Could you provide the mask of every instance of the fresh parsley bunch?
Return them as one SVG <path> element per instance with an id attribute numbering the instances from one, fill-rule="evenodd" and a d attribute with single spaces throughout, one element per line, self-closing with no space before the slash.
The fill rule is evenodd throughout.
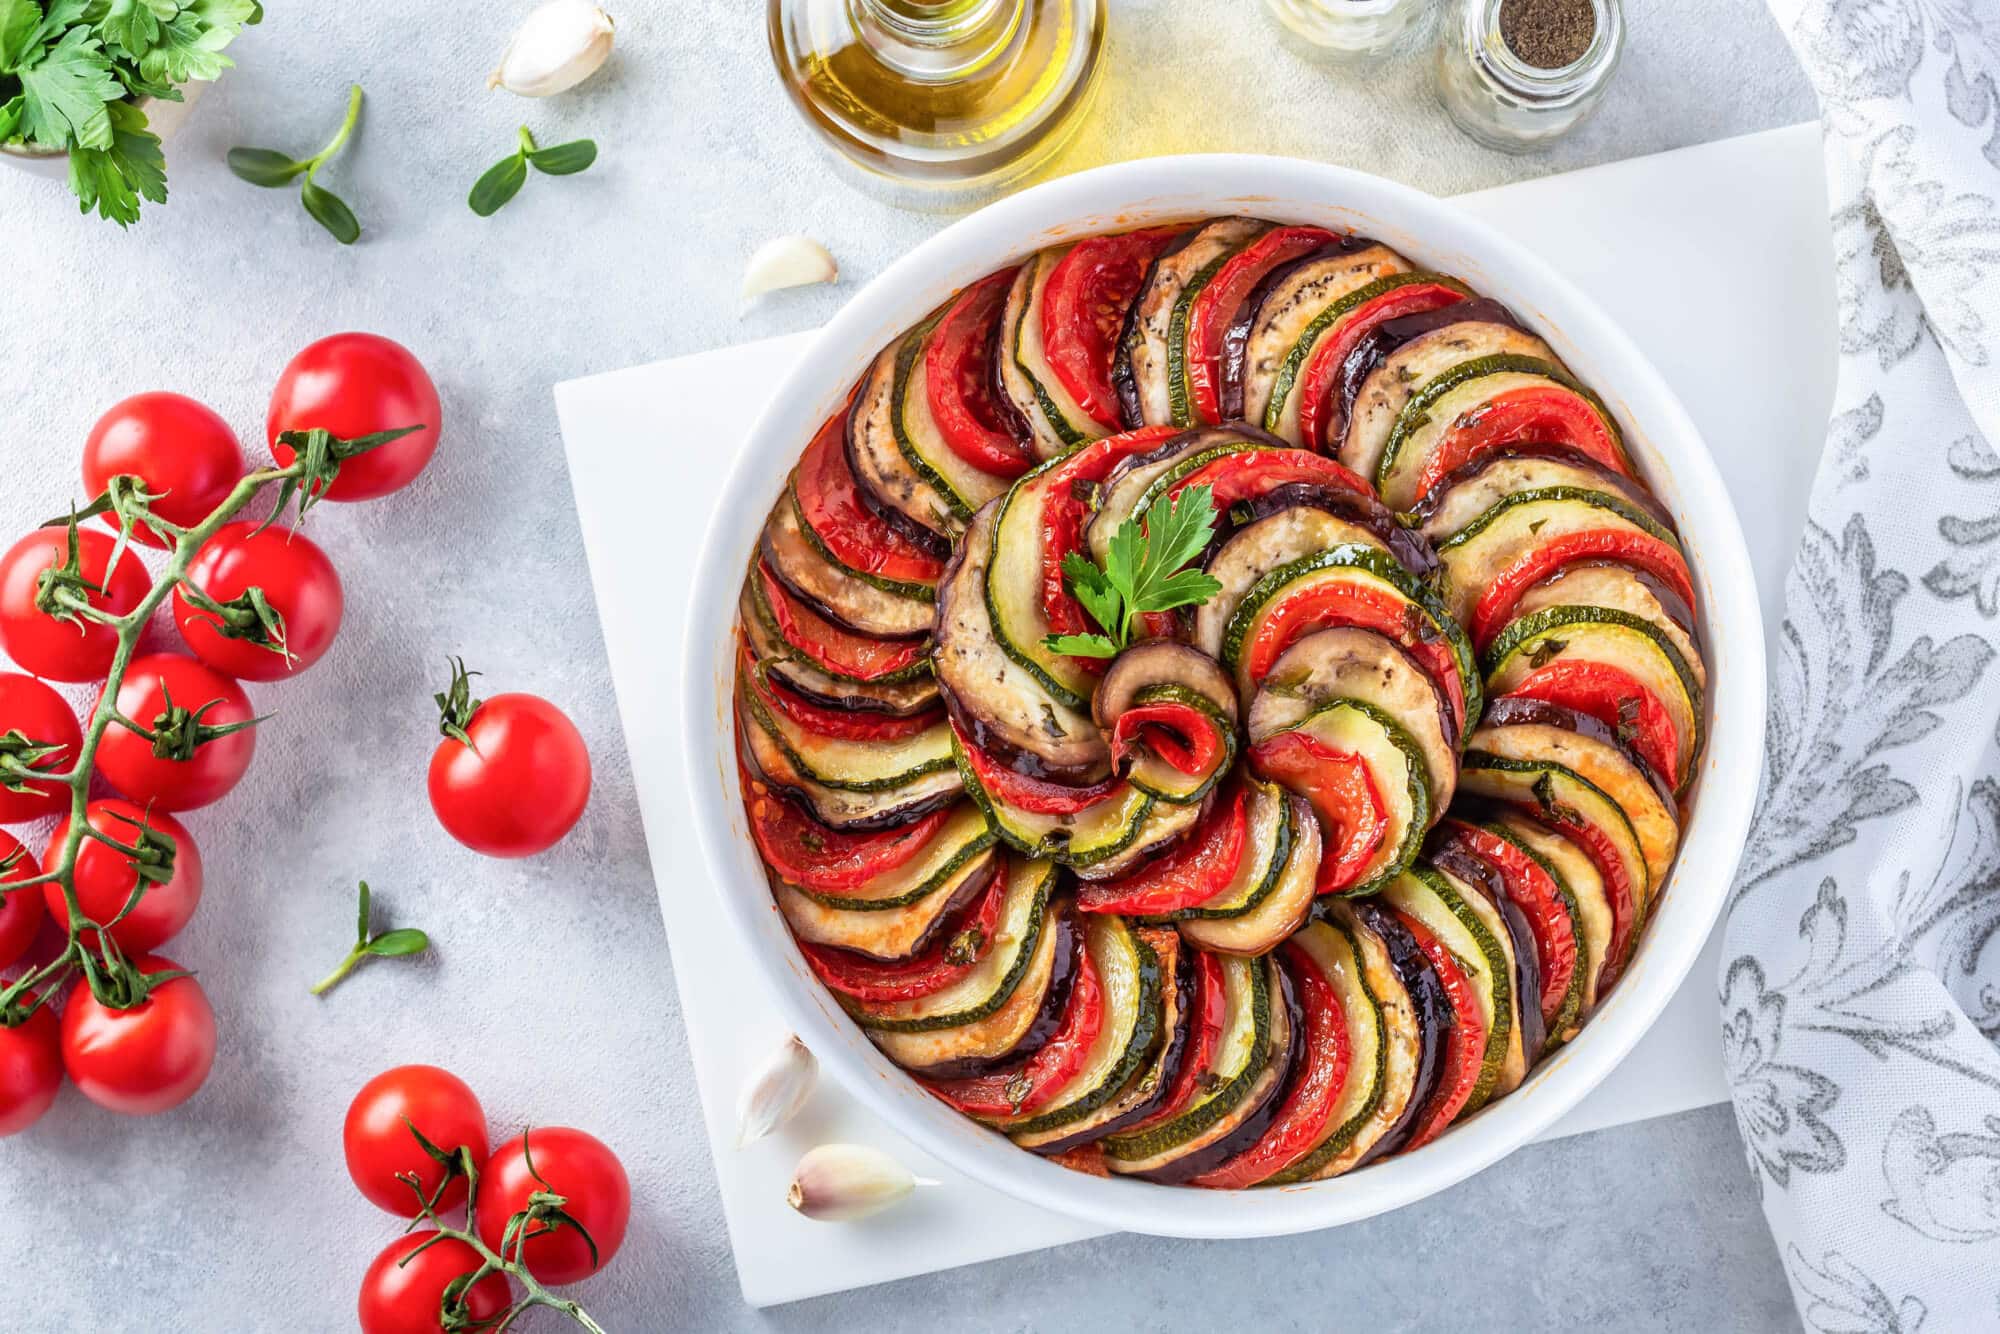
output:
<path id="1" fill-rule="evenodd" d="M 82 208 L 125 226 L 139 218 L 142 198 L 161 204 L 168 198 L 161 145 L 135 99 L 184 100 L 178 86 L 194 80 L 212 80 L 232 63 L 222 52 L 244 27 L 263 18 L 259 0 L 0 0 L 0 141 L 69 153 L 70 181 Z"/>
<path id="2" fill-rule="evenodd" d="M 1105 633 L 1049 635 L 1043 642 L 1048 651 L 1072 656 L 1113 658 L 1129 644 L 1140 615 L 1204 603 L 1222 589 L 1218 581 L 1203 571 L 1187 567 L 1212 539 L 1217 518 L 1210 486 L 1194 486 L 1150 509 L 1146 525 L 1129 518 L 1112 534 L 1103 568 L 1073 550 L 1065 555 L 1062 567 L 1069 589 Z"/>

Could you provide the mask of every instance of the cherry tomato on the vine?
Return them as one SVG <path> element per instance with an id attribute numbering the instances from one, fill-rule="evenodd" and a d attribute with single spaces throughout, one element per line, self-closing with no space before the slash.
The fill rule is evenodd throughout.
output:
<path id="1" fill-rule="evenodd" d="M 629 1179 L 619 1160 L 605 1144 L 583 1131 L 560 1127 L 534 1128 L 500 1146 L 481 1170 L 475 1222 L 479 1237 L 498 1253 L 509 1218 L 529 1208 L 529 1196 L 541 1191 L 563 1197 L 562 1211 L 586 1230 L 597 1251 L 594 1264 L 591 1246 L 575 1227 L 536 1220 L 529 1224 L 523 1255 L 528 1270 L 541 1283 L 559 1285 L 578 1281 L 608 1265 L 622 1244 L 629 1222 L 631 1201 Z"/>
<path id="2" fill-rule="evenodd" d="M 85 811 L 89 826 L 128 847 L 139 846 L 141 824 L 174 843 L 170 879 L 150 884 L 132 911 L 110 928 L 109 934 L 127 955 L 149 953 L 173 938 L 191 918 L 200 902 L 203 886 L 203 863 L 197 846 L 187 829 L 170 815 L 115 798 L 92 801 Z M 128 856 L 87 835 L 82 841 L 73 873 L 74 889 L 85 917 L 100 924 L 115 918 L 130 899 L 139 879 Z M 59 884 L 47 881 L 40 889 L 48 911 L 60 928 L 69 929 L 68 907 Z M 55 830 L 44 853 L 43 872 L 56 870 L 72 825 L 66 817 Z M 97 949 L 96 931 L 85 931 L 82 937 L 87 948 Z"/>
<path id="3" fill-rule="evenodd" d="M 416 1191 L 398 1176 L 416 1175 L 428 1199 L 445 1177 L 445 1168 L 426 1152 L 412 1131 L 412 1127 L 445 1153 L 468 1148 L 475 1169 L 489 1156 L 486 1116 L 475 1094 L 462 1080 L 444 1069 L 428 1065 L 405 1065 L 386 1070 L 364 1085 L 348 1108 L 343 1130 L 343 1146 L 348 1172 L 361 1193 L 377 1206 L 400 1217 L 414 1217 L 419 1211 Z M 467 1182 L 461 1177 L 453 1179 L 433 1208 L 440 1213 L 464 1202 Z"/>
<path id="4" fill-rule="evenodd" d="M 158 496 L 149 506 L 158 517 L 185 528 L 203 521 L 225 499 L 243 475 L 242 453 L 235 433 L 217 413 L 195 400 L 173 392 L 156 391 L 136 394 L 114 405 L 92 428 L 83 450 L 82 475 L 87 494 L 93 498 L 103 493 L 112 477 L 125 474 L 141 478 L 147 491 Z M 133 539 L 150 546 L 165 547 L 171 543 L 148 524 L 136 527 Z M 99 520 L 115 529 L 119 519 L 107 513 Z"/>
<path id="5" fill-rule="evenodd" d="M 49 680 L 83 683 L 106 675 L 116 651 L 117 635 L 110 627 L 80 619 L 76 622 L 60 620 L 36 605 L 41 572 L 64 564 L 68 556 L 68 533 L 64 527 L 38 529 L 19 540 L 0 560 L 0 649 L 21 669 Z M 132 612 L 151 588 L 145 566 L 127 549 L 113 569 L 110 560 L 115 544 L 113 536 L 94 529 L 78 529 L 79 575 L 91 584 L 106 591 L 86 594 L 88 603 L 113 616 Z"/>
<path id="6" fill-rule="evenodd" d="M 34 1124 L 48 1111 L 59 1091 L 63 1075 L 59 1022 L 53 1010 L 44 1004 L 15 1026 L 0 1024 L 0 1139 L 16 1134 Z M 22 1009 L 35 1004 L 32 991 L 19 998 Z"/>
<path id="7" fill-rule="evenodd" d="M 183 1104 L 201 1088 L 212 1067 L 218 1041 L 214 1014 L 199 982 L 189 975 L 154 984 L 146 998 L 130 1008 L 113 1008 L 95 998 L 87 981 L 79 981 L 70 994 L 61 1019 L 61 1046 L 64 1069 L 88 1099 L 114 1112 L 136 1116 L 155 1115 Z M 160 956 L 144 956 L 130 961 L 139 972 L 150 977 L 177 970 L 180 966 Z"/>
<path id="8" fill-rule="evenodd" d="M 358 1303 L 360 1334 L 443 1334 L 443 1296 L 453 1282 L 482 1268 L 479 1252 L 465 1242 L 427 1230 L 396 1238 L 371 1264 L 362 1281 Z M 459 1299 L 463 1317 L 453 1328 L 490 1329 L 509 1309 L 514 1301 L 507 1277 L 494 1272 L 467 1289 Z"/>
<path id="9" fill-rule="evenodd" d="M 545 699 L 525 693 L 506 693 L 481 702 L 471 698 L 469 674 L 458 664 L 444 704 L 444 724 L 450 732 L 434 751 L 428 773 L 428 792 L 436 815 L 447 832 L 471 849 L 494 857 L 522 857 L 542 852 L 562 839 L 582 816 L 591 788 L 591 761 L 582 736 L 564 713 Z"/>
<path id="10" fill-rule="evenodd" d="M 0 751 L 6 750 L 10 742 L 32 748 L 54 747 L 48 754 L 31 762 L 31 768 L 50 771 L 67 771 L 80 752 L 82 736 L 79 721 L 67 701 L 52 688 L 30 676 L 0 672 Z M 70 790 L 59 783 L 31 781 L 19 793 L 0 785 L 0 824 L 23 823 L 68 810 Z"/>
<path id="11" fill-rule="evenodd" d="M 189 745 L 212 729 L 248 723 L 254 717 L 250 701 L 235 680 L 192 658 L 178 653 L 153 653 L 131 661 L 115 700 L 121 715 L 156 735 L 152 740 L 116 721 L 107 729 L 96 753 L 97 771 L 122 794 L 155 810 L 182 811 L 208 805 L 231 791 L 251 764 L 256 744 L 256 728 L 248 726 Z"/>
<path id="12" fill-rule="evenodd" d="M 438 445 L 441 413 L 436 387 L 421 364 L 404 346 L 379 335 L 347 331 L 320 339 L 299 352 L 283 371 L 267 412 L 266 435 L 274 457 L 282 466 L 293 462 L 294 450 L 278 440 L 282 431 L 320 429 L 346 440 L 414 425 L 424 428 L 341 463 L 337 479 L 321 493 L 326 500 L 359 501 L 387 495 L 409 484 L 427 465 Z"/>
<path id="13" fill-rule="evenodd" d="M 36 860 L 16 839 L 0 831 L 0 969 L 19 960 L 33 944 L 45 916 L 42 892 L 38 889 L 8 890 L 9 882 L 28 880 L 41 872 Z"/>
<path id="14" fill-rule="evenodd" d="M 239 521 L 223 526 L 199 551 L 188 568 L 187 582 L 214 601 L 230 608 L 243 623 L 227 622 L 190 602 L 186 586 L 176 586 L 172 597 L 174 621 L 194 656 L 218 671 L 243 680 L 272 681 L 294 676 L 317 662 L 333 643 L 343 617 L 343 588 L 333 564 L 316 544 L 297 531 L 273 527 L 260 530 L 254 521 Z M 278 619 L 275 630 L 264 623 L 250 604 L 230 607 L 255 588 Z"/>

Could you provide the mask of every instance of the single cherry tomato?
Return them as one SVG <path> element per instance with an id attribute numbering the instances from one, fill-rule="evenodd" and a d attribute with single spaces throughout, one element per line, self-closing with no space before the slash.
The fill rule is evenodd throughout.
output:
<path id="1" fill-rule="evenodd" d="M 481 1269 L 483 1260 L 470 1244 L 428 1230 L 398 1237 L 377 1256 L 364 1275 L 357 1303 L 360 1334 L 443 1334 L 445 1291 L 456 1281 Z M 491 1329 L 513 1305 L 513 1292 L 505 1275 L 492 1272 L 455 1298 L 453 1329 Z"/>
<path id="2" fill-rule="evenodd" d="M 591 790 L 591 761 L 581 734 L 557 707 L 538 696 L 509 692 L 481 702 L 470 697 L 470 674 L 458 663 L 444 706 L 444 722 L 449 734 L 437 746 L 429 767 L 428 790 L 433 809 L 446 831 L 470 849 L 495 857 L 521 857 L 540 853 L 562 839 L 580 818 Z"/>
<path id="3" fill-rule="evenodd" d="M 341 581 L 331 561 L 315 543 L 294 529 L 264 528 L 251 521 L 238 521 L 222 527 L 199 551 L 188 568 L 188 584 L 235 613 L 229 622 L 189 602 L 186 586 L 177 586 L 173 593 L 174 621 L 193 654 L 213 669 L 241 680 L 272 681 L 296 675 L 317 662 L 332 645 L 342 620 L 344 601 Z M 253 589 L 279 618 L 276 626 L 267 626 L 248 604 Z"/>
<path id="4" fill-rule="evenodd" d="M 154 653 L 132 661 L 117 694 L 117 707 L 122 715 L 157 735 L 153 741 L 116 722 L 107 729 L 96 755 L 98 772 L 123 794 L 155 810 L 180 811 L 206 806 L 230 792 L 248 769 L 256 744 L 251 703 L 237 682 L 188 656 L 176 653 Z M 193 744 L 204 728 L 239 727 L 234 731 Z"/>
<path id="5" fill-rule="evenodd" d="M 414 1064 L 392 1068 L 372 1078 L 360 1089 L 347 1111 L 343 1132 L 343 1148 L 348 1171 L 357 1188 L 376 1206 L 400 1217 L 414 1217 L 419 1211 L 416 1191 L 400 1176 L 416 1175 L 428 1200 L 446 1180 L 445 1168 L 422 1146 L 412 1128 L 447 1155 L 465 1147 L 476 1169 L 490 1153 L 485 1113 L 472 1089 L 456 1076 L 437 1066 Z M 463 1203 L 467 1192 L 464 1177 L 452 1178 L 432 1207 L 439 1213 Z"/>
<path id="6" fill-rule="evenodd" d="M 281 466 L 291 464 L 296 452 L 278 439 L 285 431 L 323 429 L 344 440 L 412 426 L 422 428 L 341 463 L 336 480 L 319 494 L 333 501 L 360 501 L 387 495 L 408 485 L 423 471 L 437 448 L 442 410 L 435 386 L 422 365 L 406 348 L 388 338 L 362 332 L 344 332 L 320 339 L 299 352 L 283 370 L 267 411 L 266 434 L 273 456 Z"/>
<path id="7" fill-rule="evenodd" d="M 153 984 L 147 996 L 130 1008 L 113 1008 L 95 998 L 87 981 L 80 981 L 72 991 L 61 1018 L 62 1061 L 71 1080 L 86 1097 L 111 1111 L 134 1116 L 154 1115 L 182 1105 L 200 1089 L 212 1067 L 218 1042 L 214 1015 L 203 989 L 191 975 Z M 131 963 L 149 978 L 180 969 L 178 965 L 160 956 L 140 956 Z"/>
<path id="8" fill-rule="evenodd" d="M 110 627 L 89 621 L 62 621 L 35 605 L 42 572 L 65 564 L 69 548 L 66 528 L 40 528 L 22 538 L 0 560 L 0 649 L 21 669 L 49 680 L 79 683 L 100 678 L 107 673 L 117 649 L 117 635 Z M 86 593 L 88 603 L 111 615 L 124 615 L 138 606 L 151 588 L 146 569 L 128 548 L 113 569 L 111 565 L 114 537 L 92 528 L 77 531 L 78 569 L 83 580 L 107 591 Z"/>
<path id="9" fill-rule="evenodd" d="M 30 879 L 41 872 L 36 861 L 19 842 L 4 832 L 0 832 L 0 969 L 18 961 L 34 943 L 45 915 L 42 893 L 36 888 L 8 890 L 8 883 Z"/>
<path id="10" fill-rule="evenodd" d="M 30 762 L 30 767 L 51 771 L 67 770 L 80 752 L 82 736 L 79 721 L 67 701 L 45 683 L 18 673 L 0 673 L 0 753 L 11 751 L 19 757 L 23 749 L 49 748 L 47 754 Z M 57 782 L 30 781 L 18 793 L 0 785 L 0 824 L 23 823 L 68 810 L 71 791 Z"/>
<path id="11" fill-rule="evenodd" d="M 627 1174 L 615 1154 L 598 1139 L 580 1130 L 558 1127 L 534 1128 L 502 1145 L 482 1168 L 475 1218 L 478 1235 L 487 1246 L 499 1252 L 508 1220 L 529 1207 L 529 1196 L 543 1191 L 563 1197 L 562 1210 L 589 1234 L 590 1244 L 574 1226 L 537 1220 L 527 1224 L 524 1258 L 529 1272 L 543 1284 L 561 1285 L 579 1281 L 607 1266 L 621 1247 L 630 1217 L 630 1188 Z"/>
<path id="12" fill-rule="evenodd" d="M 16 1134 L 37 1122 L 55 1101 L 63 1076 L 58 1018 L 50 1006 L 38 1006 L 25 1020 L 13 1025 L 0 1024 L 0 1139 Z M 21 1008 L 34 1005 L 35 997 L 31 991 L 20 998 Z"/>
<path id="13" fill-rule="evenodd" d="M 92 428 L 83 451 L 82 478 L 89 497 L 102 495 L 113 476 L 128 475 L 140 478 L 146 491 L 159 497 L 149 506 L 159 518 L 183 527 L 194 526 L 210 515 L 226 498 L 244 474 L 240 444 L 227 422 L 205 405 L 178 393 L 155 391 L 134 395 L 114 405 Z M 133 539 L 149 546 L 166 548 L 172 543 L 150 525 L 137 526 Z M 119 520 L 108 513 L 99 520 L 115 529 Z"/>
<path id="14" fill-rule="evenodd" d="M 89 826 L 129 847 L 139 846 L 142 824 L 150 833 L 148 850 L 158 857 L 161 838 L 173 841 L 170 879 L 150 884 L 132 911 L 110 928 L 109 934 L 127 955 L 150 953 L 173 938 L 189 922 L 200 901 L 204 882 L 202 857 L 189 831 L 169 814 L 119 799 L 93 800 L 85 811 Z M 128 856 L 86 835 L 81 844 L 72 877 L 79 904 L 87 918 L 100 924 L 116 918 L 131 898 L 139 878 Z M 59 884 L 48 882 L 40 888 L 50 914 L 65 932 L 70 924 L 67 904 Z M 58 865 L 72 825 L 67 817 L 56 828 L 45 851 L 42 870 L 51 873 Z M 96 931 L 83 932 L 86 948 L 98 949 Z"/>

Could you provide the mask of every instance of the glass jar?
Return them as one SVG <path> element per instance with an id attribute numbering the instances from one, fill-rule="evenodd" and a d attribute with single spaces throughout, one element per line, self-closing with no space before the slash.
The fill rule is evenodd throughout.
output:
<path id="1" fill-rule="evenodd" d="M 1418 47 L 1436 0 L 1266 0 L 1268 12 L 1295 37 L 1304 54 L 1342 64 L 1355 64 Z"/>
<path id="2" fill-rule="evenodd" d="M 863 186 L 908 207 L 944 209 L 968 207 L 1003 192 L 1045 163 L 1072 136 L 1095 89 L 1104 51 L 1105 0 L 769 0 L 769 43 L 786 90 L 807 121 Z"/>
<path id="3" fill-rule="evenodd" d="M 1453 120 L 1466 134 L 1490 148 L 1518 153 L 1540 148 L 1570 131 L 1596 108 L 1618 64 L 1625 39 L 1621 0 L 1590 0 L 1595 26 L 1587 47 L 1576 60 L 1556 68 L 1535 67 L 1516 53 L 1502 36 L 1500 13 L 1504 0 L 1453 0 L 1454 10 L 1446 13 L 1439 30 L 1436 74 L 1439 99 Z"/>

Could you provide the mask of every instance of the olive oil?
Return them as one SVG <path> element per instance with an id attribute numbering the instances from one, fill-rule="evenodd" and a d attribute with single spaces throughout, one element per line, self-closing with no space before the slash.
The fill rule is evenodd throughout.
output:
<path id="1" fill-rule="evenodd" d="M 908 206 L 943 209 L 968 207 L 1002 192 L 1048 161 L 1074 132 L 1094 91 L 1103 53 L 1106 0 L 769 0 L 770 45 L 785 87 L 809 123 L 868 187 Z"/>

